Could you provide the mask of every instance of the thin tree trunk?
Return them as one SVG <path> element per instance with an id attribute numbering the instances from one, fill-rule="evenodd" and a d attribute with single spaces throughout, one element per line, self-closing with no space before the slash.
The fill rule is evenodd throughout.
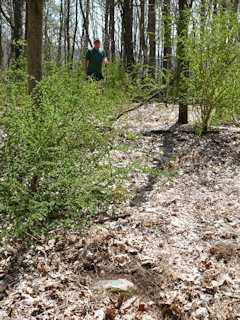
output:
<path id="1" fill-rule="evenodd" d="M 148 24 L 149 40 L 149 45 L 150 49 L 149 56 L 149 64 L 151 68 L 150 72 L 153 78 L 155 78 L 156 60 L 156 43 L 155 39 L 156 27 L 156 23 L 155 4 L 155 0 L 149 0 L 148 20 Z"/>
<path id="2" fill-rule="evenodd" d="M 37 84 L 36 83 L 41 81 L 42 77 L 42 49 L 43 27 L 43 12 L 44 0 L 28 0 L 28 35 L 27 39 L 28 47 L 27 59 L 29 80 L 28 81 L 28 91 L 30 95 Z"/>
<path id="3" fill-rule="evenodd" d="M 3 55 L 2 40 L 2 20 L 1 11 L 0 14 L 0 70 L 3 66 Z"/>
<path id="4" fill-rule="evenodd" d="M 86 0 L 86 16 L 83 7 L 82 0 L 79 0 L 80 7 L 83 19 L 83 24 L 85 33 L 84 46 L 84 51 L 86 51 L 88 47 L 88 42 L 92 47 L 92 43 L 89 36 L 89 18 L 90 4 L 90 0 Z"/>
<path id="5" fill-rule="evenodd" d="M 14 0 L 13 5 L 14 3 L 14 32 L 13 37 L 14 35 L 14 39 L 15 45 L 14 43 L 15 49 L 15 59 L 18 60 L 20 56 L 21 52 L 21 45 L 19 45 L 18 41 L 21 39 L 22 35 L 22 12 L 23 0 Z"/>
<path id="6" fill-rule="evenodd" d="M 203 32 L 204 33 L 205 26 L 206 16 L 206 3 L 205 1 L 207 0 L 201 0 L 201 11 L 200 13 L 201 17 L 200 22 L 201 20 L 201 24 L 200 28 L 202 34 Z M 200 37 L 202 37 L 202 36 L 200 33 Z"/>
<path id="7" fill-rule="evenodd" d="M 67 61 L 69 64 L 70 60 L 70 0 L 67 0 L 67 8 L 66 25 L 66 37 L 67 49 L 66 47 L 67 51 Z"/>
<path id="8" fill-rule="evenodd" d="M 26 0 L 25 13 L 25 35 L 24 37 L 26 42 L 27 40 L 28 26 L 28 0 Z"/>
<path id="9" fill-rule="evenodd" d="M 59 22 L 60 24 L 59 29 L 58 46 L 57 61 L 57 65 L 59 66 L 61 65 L 62 53 L 62 42 L 63 26 L 63 20 L 64 22 L 63 15 L 63 0 L 61 0 L 60 7 L 60 13 Z"/>
<path id="10" fill-rule="evenodd" d="M 139 57 L 139 61 L 141 61 L 145 64 L 147 63 L 146 50 L 145 33 L 145 0 L 141 0 L 140 5 L 140 11 L 141 9 L 140 18 L 139 30 L 140 36 L 140 44 Z"/>
<path id="11" fill-rule="evenodd" d="M 85 24 L 86 32 L 85 47 L 87 49 L 89 41 L 90 41 L 89 36 L 89 21 L 90 5 L 90 0 L 87 0 L 86 3 L 86 13 Z"/>
<path id="12" fill-rule="evenodd" d="M 76 0 L 75 13 L 75 26 L 73 39 L 72 50 L 72 54 L 71 58 L 72 62 L 74 60 L 74 56 L 75 50 L 76 39 L 78 24 L 78 4 L 77 0 Z"/>
<path id="13" fill-rule="evenodd" d="M 115 36 L 114 38 L 115 30 L 115 9 L 114 0 L 110 0 L 110 20 L 109 31 L 111 46 L 111 61 L 113 61 L 115 57 Z"/>
<path id="14" fill-rule="evenodd" d="M 133 68 L 134 63 L 133 48 L 133 44 L 132 37 L 133 39 L 132 30 L 132 26 L 133 20 L 131 6 L 130 0 L 124 0 L 123 7 L 123 15 L 124 35 L 124 54 L 126 61 L 126 67 L 130 70 L 134 69 Z"/>
<path id="15" fill-rule="evenodd" d="M 6 17 L 9 17 L 9 21 L 11 21 L 11 25 L 10 23 L 11 28 L 10 32 L 11 32 L 10 52 L 8 58 L 8 62 L 7 64 L 8 68 L 12 67 L 13 61 L 15 61 L 15 29 L 14 12 L 14 5 L 13 1 L 11 1 L 11 5 L 6 8 L 8 16 Z"/>
<path id="16" fill-rule="evenodd" d="M 126 58 L 125 55 L 124 38 L 125 31 L 124 26 L 124 14 L 123 7 L 122 5 L 121 19 L 122 17 L 121 30 L 121 45 L 120 43 L 121 48 L 120 53 L 120 58 L 122 70 L 125 66 L 125 62 Z"/>
<path id="17" fill-rule="evenodd" d="M 185 88 L 183 80 L 183 74 L 186 74 L 187 64 L 185 59 L 185 55 L 184 51 L 185 49 L 184 45 L 187 35 L 188 19 L 186 11 L 187 9 L 187 0 L 179 0 L 179 18 L 177 28 L 178 39 L 177 46 L 177 55 L 178 59 L 177 72 L 177 82 L 179 102 L 179 112 L 178 123 L 184 124 L 188 123 L 188 106 L 184 100 L 185 90 Z"/>
<path id="18" fill-rule="evenodd" d="M 105 20 L 104 37 L 104 48 L 108 57 L 109 54 L 109 23 L 110 6 L 110 1 L 108 0 L 106 0 L 105 3 Z"/>
<path id="19" fill-rule="evenodd" d="M 164 72 L 171 69 L 172 67 L 171 59 L 172 55 L 171 40 L 171 27 L 170 8 L 170 0 L 164 0 L 163 5 L 163 16 L 164 22 L 163 20 L 164 28 L 164 41 L 163 60 L 163 64 Z M 166 80 L 164 77 L 164 82 L 166 85 Z"/>
<path id="20" fill-rule="evenodd" d="M 0 0 L 0 12 L 6 21 L 7 21 L 11 28 L 11 40 L 10 53 L 8 57 L 7 58 L 7 66 L 10 67 L 12 59 L 15 54 L 15 49 L 13 44 L 14 40 L 14 29 L 15 29 L 13 16 L 11 10 L 11 8 L 7 13 L 3 10 L 2 5 L 3 0 Z"/>
<path id="21" fill-rule="evenodd" d="M 45 1 L 46 6 L 44 12 L 44 43 L 43 47 L 44 57 L 46 60 L 51 61 L 51 55 L 50 40 L 48 34 L 48 25 L 49 7 L 48 8 L 47 4 Z"/>

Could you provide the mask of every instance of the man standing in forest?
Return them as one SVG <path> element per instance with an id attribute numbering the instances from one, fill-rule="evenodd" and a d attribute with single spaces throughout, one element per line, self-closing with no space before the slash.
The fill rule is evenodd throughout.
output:
<path id="1" fill-rule="evenodd" d="M 104 80 L 104 77 L 102 71 L 102 62 L 104 62 L 107 68 L 108 64 L 108 61 L 106 57 L 106 53 L 104 49 L 100 49 L 100 41 L 101 40 L 97 39 L 94 42 L 94 47 L 90 49 L 87 50 L 85 57 L 85 61 L 84 65 L 85 69 L 85 75 L 88 79 L 88 77 L 92 77 L 96 80 Z"/>

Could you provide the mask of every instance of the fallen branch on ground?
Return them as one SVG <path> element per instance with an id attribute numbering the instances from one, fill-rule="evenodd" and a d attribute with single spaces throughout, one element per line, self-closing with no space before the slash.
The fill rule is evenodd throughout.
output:
<path id="1" fill-rule="evenodd" d="M 135 110 L 139 108 L 145 104 L 149 102 L 156 97 L 162 93 L 162 90 L 166 87 L 162 88 L 161 89 L 161 90 L 144 100 L 140 103 L 138 105 L 126 110 L 121 113 L 115 118 L 114 117 L 113 121 L 119 120 L 118 119 L 127 113 Z"/>
<path id="2" fill-rule="evenodd" d="M 131 216 L 130 214 L 124 214 L 126 215 L 121 215 L 113 217 L 103 218 L 105 219 L 96 220 L 95 219 L 94 224 L 102 224 L 109 221 L 116 221 L 120 219 L 124 219 Z"/>

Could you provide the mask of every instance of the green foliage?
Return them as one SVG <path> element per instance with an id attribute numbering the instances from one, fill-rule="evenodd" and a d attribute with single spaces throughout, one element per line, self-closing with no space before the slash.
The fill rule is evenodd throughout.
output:
<path id="1" fill-rule="evenodd" d="M 186 40 L 186 50 L 185 55 L 189 65 L 189 74 L 184 79 L 187 90 L 186 99 L 188 103 L 201 108 L 202 128 L 206 131 L 212 117 L 215 113 L 215 117 L 220 118 L 226 115 L 233 114 L 240 111 L 240 76 L 239 72 L 240 68 L 240 44 L 238 40 L 240 29 L 240 23 L 235 13 L 231 10 L 223 10 L 217 14 L 213 13 L 210 8 L 206 7 L 208 15 L 200 18 L 192 14 L 192 22 L 195 27 L 191 29 L 191 31 Z"/>
<path id="2" fill-rule="evenodd" d="M 21 70 L 13 71 L 9 70 L 8 74 L 1 77 L 0 111 L 1 115 L 0 126 L 0 169 L 1 173 L 0 196 L 0 217 L 1 225 L 7 227 L 1 231 L 1 237 L 7 232 L 17 237 L 25 234 L 31 234 L 56 222 L 64 221 L 79 224 L 97 215 L 106 213 L 110 204 L 118 200 L 120 195 L 118 184 L 121 172 L 114 171 L 108 156 L 114 134 L 107 126 L 109 117 L 113 112 L 114 102 L 104 95 L 99 94 L 99 83 L 88 83 L 84 80 L 80 79 L 77 71 L 56 70 L 41 83 L 36 90 L 38 97 L 36 106 L 36 97 L 27 95 L 27 75 Z"/>
<path id="3" fill-rule="evenodd" d="M 119 60 L 109 64 L 108 70 L 104 70 L 106 81 L 106 86 L 108 93 L 115 101 L 120 103 L 139 102 L 149 97 L 153 92 L 157 92 L 162 84 L 162 79 L 163 78 L 159 77 L 159 82 L 157 82 L 151 77 L 146 76 L 147 66 L 143 66 L 141 63 L 134 65 L 131 72 L 123 69 L 119 63 Z"/>

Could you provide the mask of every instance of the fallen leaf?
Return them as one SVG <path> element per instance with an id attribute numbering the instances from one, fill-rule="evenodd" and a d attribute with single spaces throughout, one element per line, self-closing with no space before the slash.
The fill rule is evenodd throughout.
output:
<path id="1" fill-rule="evenodd" d="M 144 304 L 139 304 L 138 310 L 136 311 L 144 312 L 146 309 Z"/>
<path id="2" fill-rule="evenodd" d="M 205 268 L 208 269 L 210 269 L 212 267 L 212 263 L 210 262 L 209 262 L 205 264 Z"/>
<path id="3" fill-rule="evenodd" d="M 118 299 L 118 301 L 116 307 L 118 309 L 120 309 L 123 303 L 123 301 L 125 297 L 125 295 L 123 294 L 121 294 Z"/>
<path id="4" fill-rule="evenodd" d="M 116 316 L 116 312 L 113 308 L 109 308 L 110 309 L 106 309 L 105 313 L 105 317 L 104 320 L 114 320 Z"/>

